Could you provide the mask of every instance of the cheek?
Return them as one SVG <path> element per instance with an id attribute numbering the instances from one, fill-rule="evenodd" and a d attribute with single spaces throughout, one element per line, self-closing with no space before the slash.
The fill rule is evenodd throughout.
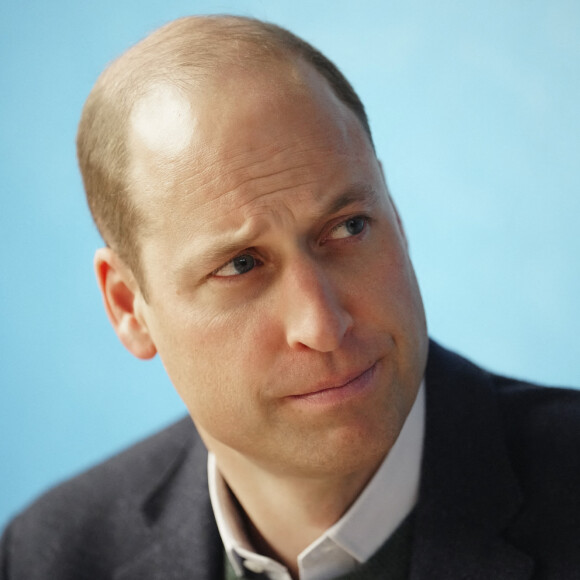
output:
<path id="1" fill-rule="evenodd" d="M 428 340 L 425 313 L 416 277 L 411 263 L 407 255 L 403 253 L 392 263 L 390 268 L 386 269 L 387 274 L 383 283 L 384 307 L 392 333 L 400 354 L 399 362 L 401 375 L 411 384 L 418 383 L 423 373 L 427 358 Z"/>
<path id="2" fill-rule="evenodd" d="M 395 251 L 383 251 L 373 254 L 380 257 L 373 260 L 371 268 L 367 268 L 366 273 L 361 275 L 356 283 L 359 294 L 357 302 L 364 305 L 364 316 L 376 330 L 391 334 L 398 344 L 411 351 L 405 355 L 410 356 L 412 351 L 423 350 L 423 345 L 426 341 L 426 325 L 423 305 L 414 271 L 405 249 L 401 246 Z"/>
<path id="3" fill-rule="evenodd" d="M 248 413 L 252 401 L 259 397 L 264 384 L 267 371 L 272 365 L 268 353 L 271 334 L 265 317 L 254 316 L 247 311 L 238 315 L 219 318 L 204 316 L 198 313 L 177 317 L 165 317 L 163 326 L 159 328 L 157 344 L 159 354 L 171 380 L 195 420 L 199 420 L 201 424 L 223 420 L 226 416 L 231 418 L 242 413 Z"/>
<path id="4" fill-rule="evenodd" d="M 393 310 L 393 314 L 401 313 L 401 306 L 406 302 L 411 289 L 409 274 L 409 265 L 401 248 L 391 240 L 385 241 L 380 239 L 379 243 L 373 245 L 361 259 L 351 267 L 344 279 L 344 287 L 350 290 L 358 301 L 379 311 Z"/>

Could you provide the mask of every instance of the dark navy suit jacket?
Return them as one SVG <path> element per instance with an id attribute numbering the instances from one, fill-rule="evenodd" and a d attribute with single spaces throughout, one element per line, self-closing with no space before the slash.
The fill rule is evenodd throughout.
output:
<path id="1" fill-rule="evenodd" d="M 488 373 L 431 342 L 426 378 L 427 396 L 426 433 L 419 500 L 416 509 L 410 580 L 565 580 L 580 579 L 580 391 L 538 387 Z M 212 580 L 223 578 L 223 550 L 208 497 L 205 449 L 189 417 L 88 472 L 47 493 L 8 526 L 2 539 L 0 578 L 4 580 Z"/>

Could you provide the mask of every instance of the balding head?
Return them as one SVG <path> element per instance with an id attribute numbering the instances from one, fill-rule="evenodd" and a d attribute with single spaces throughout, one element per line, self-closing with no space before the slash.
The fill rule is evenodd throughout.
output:
<path id="1" fill-rule="evenodd" d="M 95 222 L 105 241 L 131 269 L 141 287 L 145 287 L 139 251 L 139 237 L 148 226 L 148 213 L 139 199 L 140 187 L 138 172 L 132 165 L 131 132 L 140 131 L 141 142 L 148 133 L 155 139 L 155 148 L 163 147 L 166 154 L 178 153 L 188 140 L 188 114 L 195 114 L 195 101 L 191 95 L 207 89 L 219 90 L 219 84 L 228 80 L 228 71 L 271 73 L 274 82 L 281 79 L 280 68 L 291 71 L 293 63 L 300 60 L 310 65 L 327 80 L 336 96 L 351 109 L 372 141 L 367 118 L 362 103 L 346 79 L 328 59 L 307 43 L 280 27 L 248 18 L 228 16 L 182 18 L 170 23 L 151 34 L 111 64 L 99 78 L 84 107 L 77 138 L 78 156 L 88 201 Z"/>
<path id="2" fill-rule="evenodd" d="M 226 480 L 248 481 L 251 488 L 266 474 L 303 481 L 348 479 L 351 491 L 368 480 L 395 441 L 417 393 L 425 365 L 427 346 L 424 312 L 401 225 L 372 145 L 362 106 L 332 64 L 283 30 L 246 19 L 216 18 L 181 20 L 153 35 L 111 67 L 97 89 L 125 109 L 118 126 L 121 160 L 117 206 L 125 211 L 111 217 L 119 237 L 108 243 L 117 247 L 97 249 L 95 261 L 98 280 L 110 320 L 123 344 L 136 356 L 146 359 L 158 354 L 209 450 L 214 452 Z M 123 244 L 135 253 L 123 256 L 133 272 L 118 258 Z M 90 102 L 83 123 L 95 109 Z"/>

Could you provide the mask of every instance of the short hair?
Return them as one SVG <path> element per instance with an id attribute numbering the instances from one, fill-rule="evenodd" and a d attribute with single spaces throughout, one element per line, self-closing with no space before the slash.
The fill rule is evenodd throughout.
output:
<path id="1" fill-rule="evenodd" d="M 200 17 L 185 17 L 166 24 L 138 43 L 112 63 L 99 77 L 84 106 L 77 135 L 77 153 L 88 204 L 95 223 L 106 244 L 114 249 L 131 270 L 142 290 L 147 287 L 140 258 L 138 234 L 146 224 L 147 217 L 130 192 L 129 171 L 128 121 L 133 107 L 153 83 L 163 81 L 186 87 L 191 81 L 218 71 L 225 64 L 248 66 L 257 61 L 284 61 L 301 60 L 309 64 L 326 80 L 337 97 L 355 114 L 372 143 L 371 131 L 363 104 L 349 82 L 332 62 L 311 45 L 280 26 L 245 17 L 221 15 Z"/>

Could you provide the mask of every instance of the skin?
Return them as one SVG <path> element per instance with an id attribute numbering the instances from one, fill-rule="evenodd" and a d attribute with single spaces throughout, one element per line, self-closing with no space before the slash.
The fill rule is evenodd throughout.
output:
<path id="1" fill-rule="evenodd" d="M 402 227 L 368 137 L 351 111 L 335 97 L 325 80 L 303 63 L 278 64 L 255 71 L 231 71 L 185 94 L 162 88 L 140 104 L 131 135 L 133 192 L 150 216 L 150 227 L 141 237 L 141 256 L 147 282 L 147 301 L 131 273 L 110 248 L 98 250 L 95 263 L 108 314 L 122 342 L 135 355 L 144 359 L 158 353 L 208 448 L 216 454 L 218 466 L 249 517 L 251 537 L 260 549 L 279 558 L 296 574 L 296 555 L 342 515 L 366 484 L 392 446 L 415 399 L 426 363 L 427 339 L 424 311 Z M 167 96 L 166 107 L 178 107 L 170 114 L 159 115 Z M 148 109 L 153 122 L 147 127 Z"/>

